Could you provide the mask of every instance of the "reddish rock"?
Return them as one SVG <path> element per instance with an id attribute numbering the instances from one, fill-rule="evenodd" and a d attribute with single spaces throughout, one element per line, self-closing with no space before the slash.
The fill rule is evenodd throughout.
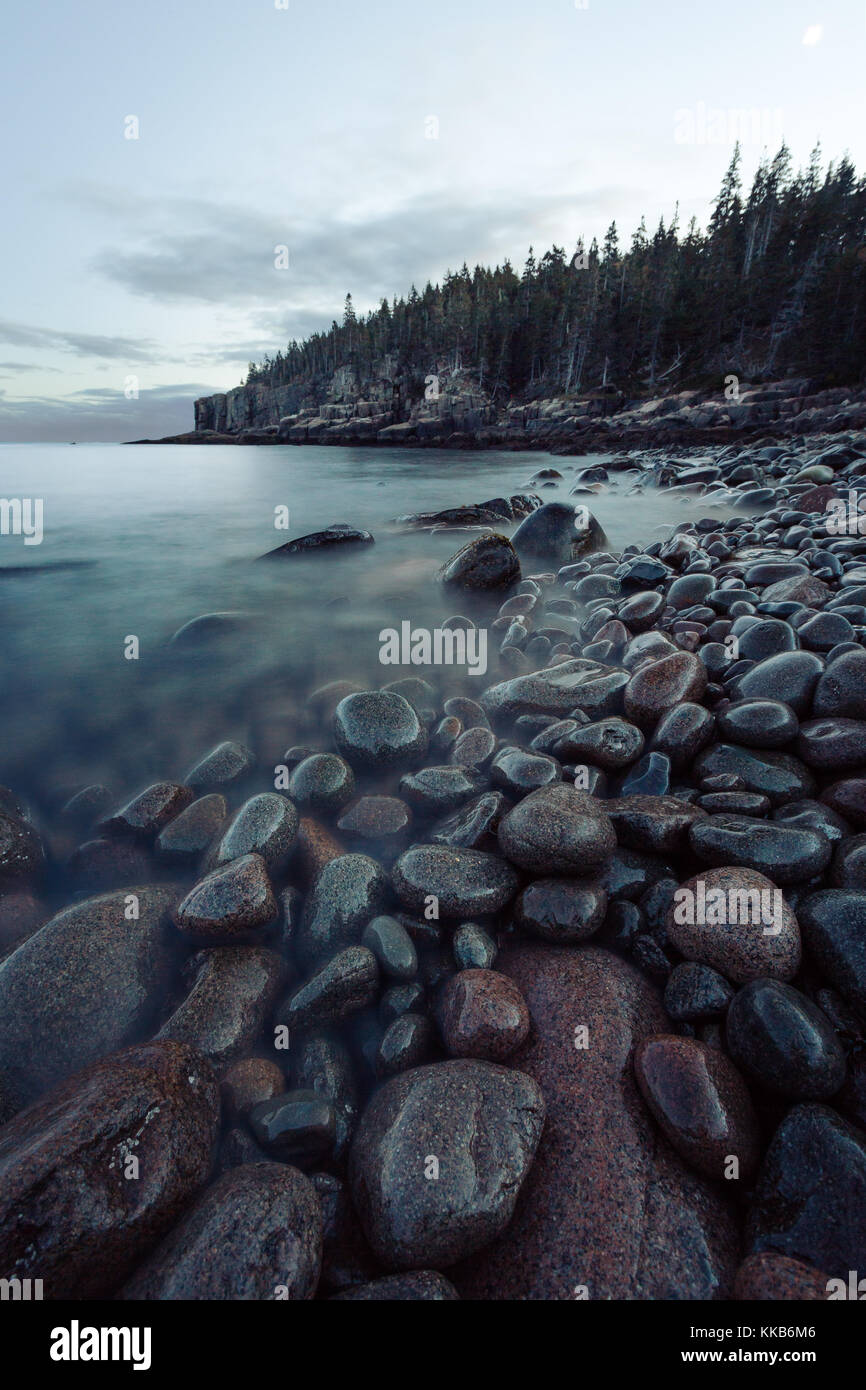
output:
<path id="1" fill-rule="evenodd" d="M 508 978 L 497 971 L 482 969 L 467 969 L 452 977 L 443 988 L 437 1008 L 439 1027 L 446 1050 L 454 1057 L 471 1057 L 500 1062 L 524 1042 L 529 1032 L 530 1018 L 526 1003 L 517 986 Z"/>
<path id="2" fill-rule="evenodd" d="M 733 1298 L 740 1301 L 814 1301 L 827 1299 L 828 1276 L 799 1260 L 771 1251 L 765 1251 L 747 1257 L 737 1270 Z"/>
<path id="3" fill-rule="evenodd" d="M 705 692 L 708 681 L 707 669 L 701 659 L 692 653 L 683 651 L 664 657 L 638 669 L 625 688 L 624 699 L 625 715 L 643 729 L 652 729 L 666 713 L 683 702 L 699 701 Z"/>
<path id="4" fill-rule="evenodd" d="M 214 944 L 226 944 L 274 921 L 278 915 L 278 906 L 264 861 L 258 854 L 247 854 L 213 870 L 195 885 L 175 910 L 174 917 L 177 928 L 186 938 Z"/>
<path id="5" fill-rule="evenodd" d="M 68 1079 L 36 1104 L 18 1114 L 0 1130 L 0 1278 L 42 1279 L 45 1299 L 88 1299 L 109 1295 L 172 1224 L 210 1171 L 219 1121 L 219 1097 L 210 1065 L 190 1047 L 173 1041 L 134 1047 L 105 1059 Z"/>
<path id="6" fill-rule="evenodd" d="M 501 1238 L 450 1274 L 463 1296 L 475 1299 L 571 1300 L 581 1285 L 592 1299 L 727 1298 L 738 1258 L 737 1226 L 725 1197 L 700 1176 L 689 1172 L 650 1119 L 634 1081 L 630 1057 L 636 1042 L 669 1026 L 656 989 L 628 963 L 596 946 L 556 947 L 545 944 L 520 946 L 504 951 L 499 964 L 524 993 L 533 1020 L 533 1035 L 509 1061 L 539 1082 L 547 1100 L 548 1120 L 512 1222 Z M 586 1047 L 575 1047 L 576 1028 L 587 1027 Z"/>
<path id="7" fill-rule="evenodd" d="M 308 884 L 313 881 L 328 862 L 347 853 L 345 848 L 325 826 L 311 818 L 301 817 L 293 846 L 294 865 L 303 884 Z"/>
<path id="8" fill-rule="evenodd" d="M 262 1101 L 272 1099 L 286 1090 L 284 1074 L 275 1061 L 267 1058 L 251 1057 L 236 1062 L 225 1072 L 221 1084 L 221 1095 L 225 1109 L 231 1118 L 236 1119 L 245 1116 L 253 1106 Z"/>
<path id="9" fill-rule="evenodd" d="M 796 974 L 801 962 L 801 937 L 797 919 L 772 882 L 759 872 L 742 867 L 733 866 L 707 869 L 682 883 L 667 914 L 665 926 L 669 942 L 687 959 L 712 966 L 729 979 L 740 984 L 765 976 L 786 981 Z M 770 906 L 771 922 L 765 923 L 761 915 L 763 903 Z M 779 902 L 782 908 L 778 922 L 773 914 Z M 744 893 L 770 896 L 745 898 Z M 687 921 L 689 915 L 705 920 Z M 717 915 L 728 918 L 719 922 L 714 920 Z M 713 896 L 719 892 L 724 893 L 724 899 Z"/>
<path id="10" fill-rule="evenodd" d="M 122 833 L 144 838 L 153 837 L 188 805 L 194 800 L 195 794 L 191 788 L 171 782 L 159 782 L 153 784 L 137 795 L 124 806 L 100 823 L 100 830 L 112 833 Z"/>
<path id="11" fill-rule="evenodd" d="M 639 1042 L 634 1059 L 636 1080 L 648 1107 L 667 1138 L 690 1166 L 720 1181 L 730 1181 L 734 1192 L 738 1183 L 755 1173 L 761 1155 L 757 1117 L 743 1078 L 726 1055 L 692 1038 L 669 1035 L 654 1035 Z M 729 1159 L 737 1158 L 737 1170 L 732 1172 Z"/>
<path id="12" fill-rule="evenodd" d="M 206 1190 L 127 1285 L 122 1297 L 135 1300 L 299 1301 L 314 1297 L 322 1261 L 322 1213 L 316 1193 L 307 1176 L 290 1165 L 273 1162 L 252 1162 L 226 1172 Z"/>

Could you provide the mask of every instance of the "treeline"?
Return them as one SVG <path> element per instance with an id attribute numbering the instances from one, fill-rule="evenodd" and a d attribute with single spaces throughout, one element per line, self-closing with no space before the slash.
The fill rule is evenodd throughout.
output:
<path id="1" fill-rule="evenodd" d="M 692 222 L 681 232 L 678 214 L 650 234 L 643 219 L 625 249 L 612 222 L 601 245 L 579 243 L 573 255 L 555 245 L 537 260 L 532 250 L 520 275 L 509 264 L 449 272 L 442 281 L 358 317 L 348 294 L 342 321 L 249 367 L 248 383 L 324 385 L 337 368 L 351 366 L 366 380 L 388 354 L 420 383 L 428 372 L 464 371 L 497 397 L 532 397 L 617 387 L 631 395 L 707 383 L 730 370 L 753 381 L 803 373 L 827 386 L 862 381 L 866 359 L 866 184 L 847 156 L 823 171 L 817 147 L 807 169 L 793 174 L 789 152 L 784 143 L 774 158 L 762 161 L 746 196 L 740 182 L 740 148 L 736 146 L 705 231 Z"/>

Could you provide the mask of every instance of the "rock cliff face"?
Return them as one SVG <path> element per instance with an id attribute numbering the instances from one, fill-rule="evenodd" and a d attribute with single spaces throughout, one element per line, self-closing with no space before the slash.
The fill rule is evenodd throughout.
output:
<path id="1" fill-rule="evenodd" d="M 445 372 L 421 378 L 386 358 L 373 376 L 362 379 L 351 367 L 341 368 L 324 386 L 308 381 L 273 387 L 253 383 L 195 401 L 195 434 L 178 438 L 201 442 L 443 445 L 449 447 L 539 448 L 569 452 L 612 445 L 707 443 L 759 432 L 802 434 L 866 427 L 866 391 L 855 388 L 815 390 L 807 379 L 791 379 L 759 387 L 740 382 L 736 399 L 694 390 L 636 402 L 613 390 L 572 397 L 495 404 L 488 392 L 465 374 Z"/>

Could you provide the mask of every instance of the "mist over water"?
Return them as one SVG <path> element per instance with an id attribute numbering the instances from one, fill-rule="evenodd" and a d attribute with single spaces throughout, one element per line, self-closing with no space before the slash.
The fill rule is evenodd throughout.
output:
<path id="1" fill-rule="evenodd" d="M 491 632 L 486 676 L 379 664 L 379 632 L 402 622 L 433 628 L 458 611 L 483 621 L 496 615 L 442 592 L 432 579 L 437 568 L 476 532 L 459 530 L 417 531 L 394 527 L 393 517 L 533 490 L 546 501 L 566 499 L 576 471 L 604 459 L 599 455 L 560 459 L 541 453 L 301 447 L 48 445 L 0 447 L 0 495 L 44 500 L 44 540 L 38 547 L 15 535 L 0 536 L 0 647 L 2 651 L 0 779 L 26 797 L 50 802 L 90 782 L 103 782 L 121 797 L 158 778 L 180 778 L 213 743 L 227 737 L 251 742 L 260 723 L 285 721 L 285 745 L 295 742 L 289 710 L 328 679 L 353 678 L 376 687 L 412 673 L 475 695 L 499 677 L 495 656 L 499 635 Z M 631 481 L 619 474 L 617 491 L 577 498 L 599 518 L 614 549 L 652 542 L 666 525 L 705 514 L 708 504 L 648 488 L 642 496 L 628 496 Z M 376 542 L 257 564 L 255 559 L 280 544 L 337 521 L 371 530 Z M 250 615 L 238 629 L 191 653 L 168 645 L 172 633 L 197 616 L 224 610 Z M 555 488 L 528 487 L 534 473 L 552 465 L 565 477 Z M 274 529 L 275 507 L 290 508 L 290 530 Z M 125 638 L 139 637 L 140 660 L 124 659 Z"/>

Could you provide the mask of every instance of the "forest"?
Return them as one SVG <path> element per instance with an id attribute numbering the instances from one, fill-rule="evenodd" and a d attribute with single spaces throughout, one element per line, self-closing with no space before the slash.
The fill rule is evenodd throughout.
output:
<path id="1" fill-rule="evenodd" d="M 347 293 L 342 321 L 249 366 L 247 382 L 280 385 L 295 382 L 321 388 L 338 368 L 353 368 L 360 381 L 374 377 L 387 357 L 409 373 L 460 372 L 499 401 L 617 389 L 635 395 L 713 384 L 729 370 L 754 382 L 807 374 L 820 388 L 862 382 L 866 357 L 866 183 L 847 156 L 823 169 L 820 147 L 815 147 L 807 169 L 793 172 L 789 149 L 783 144 L 773 158 L 762 159 L 747 194 L 742 188 L 740 147 L 736 145 L 704 231 L 693 220 L 683 232 L 677 211 L 650 234 L 643 218 L 626 247 L 613 221 L 601 245 L 579 241 L 572 254 L 555 244 L 538 258 L 532 247 L 519 274 L 507 259 L 501 266 L 449 271 L 441 280 L 360 316 Z"/>

